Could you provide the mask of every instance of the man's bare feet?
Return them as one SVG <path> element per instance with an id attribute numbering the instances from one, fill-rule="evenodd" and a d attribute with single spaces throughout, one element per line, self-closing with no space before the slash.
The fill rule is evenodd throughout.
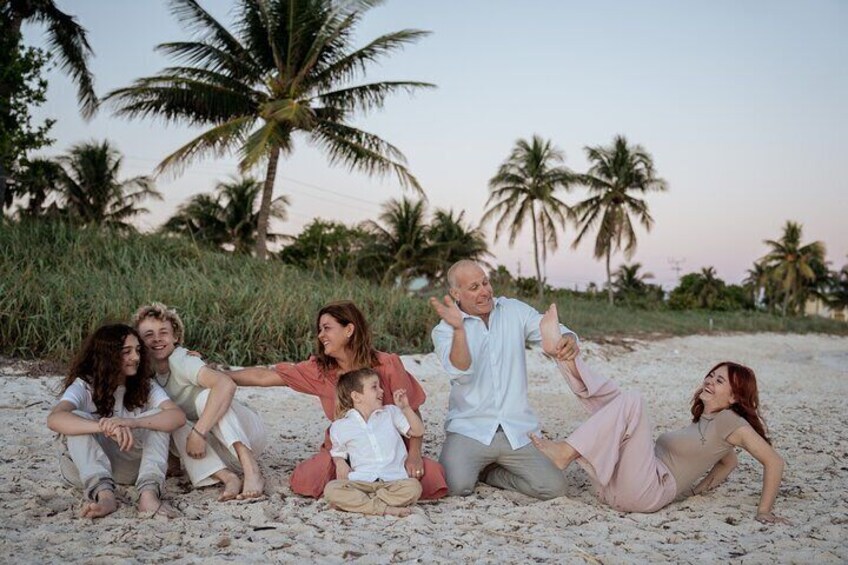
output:
<path id="1" fill-rule="evenodd" d="M 165 520 L 179 517 L 180 513 L 174 508 L 160 500 L 157 495 L 153 490 L 145 489 L 140 492 L 138 506 L 139 517 L 144 518 L 160 518 Z"/>
<path id="2" fill-rule="evenodd" d="M 236 499 L 241 491 L 242 483 L 241 479 L 233 472 L 226 468 L 219 471 L 213 475 L 216 478 L 221 481 L 224 487 L 222 492 L 217 500 L 222 502 Z"/>
<path id="3" fill-rule="evenodd" d="M 562 336 L 560 331 L 557 308 L 556 304 L 551 304 L 543 316 L 540 322 L 541 343 L 543 351 L 550 356 L 556 356 L 557 352 L 557 346 Z"/>
<path id="4" fill-rule="evenodd" d="M 387 506 L 384 511 L 383 515 L 387 515 L 399 517 L 405 517 L 409 516 L 412 512 L 411 508 L 405 507 L 399 507 Z"/>
<path id="5" fill-rule="evenodd" d="M 80 517 L 93 519 L 103 517 L 116 511 L 118 506 L 113 490 L 105 489 L 97 492 L 97 502 L 90 501 L 85 503 L 80 513 Z"/>
<path id="6" fill-rule="evenodd" d="M 244 471 L 244 480 L 241 492 L 237 498 L 243 500 L 257 498 L 263 496 L 265 483 L 261 471 L 251 450 L 241 442 L 236 442 L 233 446 L 235 450 Z"/>
<path id="7" fill-rule="evenodd" d="M 563 470 L 567 468 L 569 464 L 579 457 L 579 453 L 566 442 L 557 442 L 532 434 L 528 434 L 534 446 L 554 463 L 559 469 Z"/>

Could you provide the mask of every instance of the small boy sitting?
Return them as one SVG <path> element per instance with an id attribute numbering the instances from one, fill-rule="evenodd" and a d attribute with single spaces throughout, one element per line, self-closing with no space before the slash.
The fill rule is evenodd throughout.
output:
<path id="1" fill-rule="evenodd" d="M 349 371 L 338 377 L 336 419 L 330 427 L 331 453 L 335 465 L 337 478 L 326 485 L 323 495 L 331 506 L 341 510 L 366 514 L 408 516 L 411 512 L 409 507 L 418 500 L 422 491 L 420 482 L 408 476 L 404 465 L 407 453 L 401 434 L 408 437 L 422 437 L 424 432 L 423 422 L 410 407 L 405 390 L 401 388 L 394 393 L 394 405 L 383 405 L 383 394 L 378 375 L 370 368 Z"/>

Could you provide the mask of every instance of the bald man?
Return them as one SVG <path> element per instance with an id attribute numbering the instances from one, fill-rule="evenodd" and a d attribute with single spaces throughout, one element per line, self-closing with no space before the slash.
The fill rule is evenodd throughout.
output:
<path id="1" fill-rule="evenodd" d="M 451 294 L 442 301 L 432 298 L 430 303 L 442 319 L 432 332 L 432 339 L 438 356 L 451 381 L 445 440 L 439 460 L 445 469 L 449 494 L 463 496 L 473 494 L 478 479 L 494 487 L 520 492 L 531 497 L 545 500 L 565 495 L 565 481 L 563 473 L 531 445 L 529 434 L 539 434 L 540 422 L 529 404 L 525 351 L 525 343 L 541 341 L 540 326 L 542 315 L 530 306 L 518 300 L 495 296 L 486 271 L 473 261 L 463 260 L 454 264 L 447 273 Z M 573 359 L 579 350 L 575 333 L 561 325 L 562 338 L 557 346 L 557 359 Z"/>

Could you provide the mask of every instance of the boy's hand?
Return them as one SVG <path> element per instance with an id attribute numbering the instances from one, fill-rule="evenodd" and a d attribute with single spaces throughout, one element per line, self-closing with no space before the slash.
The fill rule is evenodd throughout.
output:
<path id="1" fill-rule="evenodd" d="M 397 389 L 393 394 L 394 404 L 402 410 L 409 408 L 409 403 L 406 390 L 404 389 Z"/>

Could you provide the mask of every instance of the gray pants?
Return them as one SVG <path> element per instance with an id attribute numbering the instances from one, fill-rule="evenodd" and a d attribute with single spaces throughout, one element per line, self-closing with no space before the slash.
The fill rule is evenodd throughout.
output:
<path id="1" fill-rule="evenodd" d="M 116 484 L 135 484 L 139 492 L 146 489 L 154 490 L 159 497 L 165 480 L 170 433 L 144 429 L 133 429 L 134 445 L 129 451 L 121 451 L 117 443 L 103 433 L 66 436 L 67 449 L 70 460 L 63 458 L 61 465 L 61 472 L 66 481 L 76 487 L 84 490 L 85 495 L 89 500 L 96 501 L 97 494 L 103 489 L 114 490 Z M 74 411 L 75 415 L 97 421 L 97 416 L 81 411 Z M 145 412 L 142 416 L 158 413 L 157 409 Z"/>
<path id="2" fill-rule="evenodd" d="M 499 428 L 489 446 L 478 441 L 457 433 L 447 432 L 440 457 L 440 462 L 445 469 L 446 479 L 450 495 L 466 496 L 473 493 L 478 477 L 485 483 L 498 488 L 515 491 L 539 499 L 546 500 L 565 495 L 566 483 L 563 472 L 531 444 L 514 450 L 503 431 Z M 494 465 L 485 472 L 485 476 L 480 477 L 480 473 L 489 465 Z"/>

